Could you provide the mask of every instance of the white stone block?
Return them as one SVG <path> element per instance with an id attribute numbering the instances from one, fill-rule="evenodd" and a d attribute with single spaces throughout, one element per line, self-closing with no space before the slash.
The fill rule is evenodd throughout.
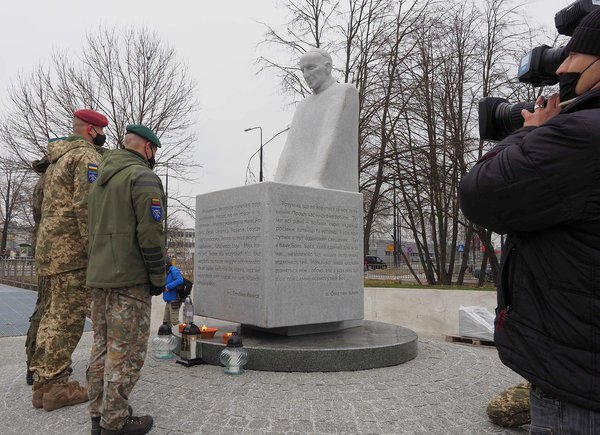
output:
<path id="1" fill-rule="evenodd" d="M 278 328 L 339 322 L 356 326 L 357 322 L 349 322 L 363 319 L 364 308 L 362 222 L 362 195 L 357 193 L 265 182 L 257 184 L 199 195 L 196 200 L 196 255 L 194 297 L 196 314 L 263 328 Z"/>

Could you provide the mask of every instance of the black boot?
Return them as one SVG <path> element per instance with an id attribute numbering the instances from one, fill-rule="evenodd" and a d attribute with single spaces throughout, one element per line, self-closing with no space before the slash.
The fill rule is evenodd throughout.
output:
<path id="1" fill-rule="evenodd" d="M 153 425 L 153 418 L 150 416 L 144 416 L 140 417 L 130 416 L 126 421 L 125 425 L 121 429 L 117 430 L 112 430 L 104 428 L 101 428 L 101 435 L 143 435 L 148 433 L 151 429 Z"/>
<path id="2" fill-rule="evenodd" d="M 91 435 L 100 435 L 101 433 L 101 428 L 100 424 L 101 418 L 100 416 L 96 417 L 92 417 L 91 420 Z M 128 405 L 128 411 L 129 417 L 131 417 L 133 412 L 132 407 Z"/>

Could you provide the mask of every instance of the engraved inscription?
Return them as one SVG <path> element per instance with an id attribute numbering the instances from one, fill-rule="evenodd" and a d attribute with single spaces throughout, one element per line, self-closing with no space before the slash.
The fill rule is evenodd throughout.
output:
<path id="1" fill-rule="evenodd" d="M 259 202 L 249 202 L 239 204 L 202 209 L 197 211 L 196 230 L 196 241 L 198 258 L 197 265 L 197 273 L 200 285 L 214 286 L 216 281 L 243 281 L 250 283 L 259 281 L 261 277 L 261 259 L 264 248 L 262 244 L 260 235 L 262 224 L 261 208 Z M 233 291 L 229 296 L 252 297 L 259 297 Z"/>
<path id="2" fill-rule="evenodd" d="M 343 282 L 362 273 L 362 265 L 358 253 L 361 249 L 359 237 L 362 216 L 360 210 L 334 205 L 305 204 L 297 201 L 280 201 L 275 208 L 275 236 L 274 255 L 275 259 L 274 278 L 276 282 L 310 282 L 314 284 L 322 283 Z"/>
<path id="3" fill-rule="evenodd" d="M 322 287 L 325 297 L 355 296 L 360 294 L 347 289 L 356 287 L 356 281 L 362 281 L 363 266 L 361 259 L 362 214 L 360 209 L 334 204 L 323 205 L 303 203 L 296 199 L 292 201 L 283 200 L 270 204 L 273 212 L 272 233 L 268 236 L 262 235 L 263 221 L 269 214 L 260 202 L 248 202 L 239 204 L 200 209 L 197 213 L 196 235 L 197 255 L 197 273 L 199 284 L 211 287 L 229 288 L 226 292 L 229 297 L 249 299 L 258 299 L 260 295 L 252 284 L 257 285 L 264 275 L 264 258 L 273 257 L 271 275 L 265 278 L 278 285 L 295 286 L 305 284 L 311 287 Z M 245 290 L 232 290 L 237 287 Z"/>

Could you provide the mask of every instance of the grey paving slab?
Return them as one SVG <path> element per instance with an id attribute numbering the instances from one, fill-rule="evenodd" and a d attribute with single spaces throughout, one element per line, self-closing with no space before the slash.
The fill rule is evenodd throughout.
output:
<path id="1" fill-rule="evenodd" d="M 37 298 L 37 292 L 29 290 L 12 287 L 6 285 L 0 284 L 0 337 L 15 336 L 26 335 L 29 327 L 29 318 L 33 312 Z M 86 320 L 84 331 L 92 331 L 92 325 L 88 318 Z"/>
<path id="2" fill-rule="evenodd" d="M 447 343 L 435 338 L 420 337 L 418 358 L 398 366 L 354 372 L 296 373 L 249 371 L 238 377 L 226 376 L 220 367 L 205 365 L 186 368 L 171 361 L 158 361 L 149 356 L 142 371 L 142 375 L 129 400 L 136 413 L 148 413 L 154 416 L 155 424 L 152 434 L 288 434 L 509 434 L 526 433 L 518 430 L 504 430 L 491 424 L 486 418 L 485 407 L 489 399 L 503 389 L 520 381 L 519 377 L 501 364 L 494 349 Z M 90 434 L 90 424 L 85 405 L 64 408 L 49 413 L 32 408 L 30 387 L 25 384 L 24 337 L 0 338 L 0 431 L 3 435 L 42 434 Z M 85 333 L 74 355 L 74 378 L 83 382 L 92 342 L 92 333 Z"/>

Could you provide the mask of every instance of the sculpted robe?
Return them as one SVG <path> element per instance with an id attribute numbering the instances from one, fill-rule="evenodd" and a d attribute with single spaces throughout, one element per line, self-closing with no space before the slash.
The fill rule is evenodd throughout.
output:
<path id="1" fill-rule="evenodd" d="M 358 192 L 358 94 L 356 88 L 350 84 L 334 83 L 318 94 L 310 96 L 300 103 L 294 115 L 290 129 L 277 169 L 274 182 L 289 184 Z"/>

